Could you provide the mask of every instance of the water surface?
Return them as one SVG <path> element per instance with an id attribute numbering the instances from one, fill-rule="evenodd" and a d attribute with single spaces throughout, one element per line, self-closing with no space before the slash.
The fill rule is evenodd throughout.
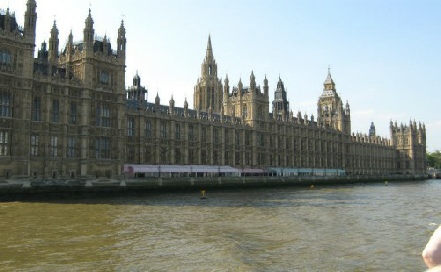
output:
<path id="1" fill-rule="evenodd" d="M 138 194 L 115 197 L 104 197 L 39 200 L 15 202 L 0 202 L 0 270 L 27 271 L 207 271 L 424 271 L 425 267 L 421 257 L 421 252 L 433 231 L 441 221 L 441 179 L 416 182 L 395 182 L 347 186 L 266 188 L 262 189 L 240 189 L 207 191 L 208 200 L 200 200 L 198 192 L 174 193 Z"/>

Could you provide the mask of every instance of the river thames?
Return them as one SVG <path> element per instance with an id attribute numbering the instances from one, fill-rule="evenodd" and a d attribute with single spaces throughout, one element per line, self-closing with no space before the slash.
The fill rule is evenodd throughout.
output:
<path id="1" fill-rule="evenodd" d="M 58 199 L 9 202 L 0 202 L 0 271 L 7 271 L 425 271 L 425 266 L 420 254 L 432 233 L 441 222 L 441 179 L 411 182 L 398 182 L 333 186 L 234 189 L 207 191 L 207 200 L 199 200 L 199 192 L 171 193 L 146 193 L 109 197 Z"/>

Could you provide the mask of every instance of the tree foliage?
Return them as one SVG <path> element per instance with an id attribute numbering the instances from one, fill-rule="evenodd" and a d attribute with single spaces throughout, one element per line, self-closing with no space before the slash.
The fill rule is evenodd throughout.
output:
<path id="1" fill-rule="evenodd" d="M 426 153 L 426 156 L 428 167 L 433 167 L 437 169 L 441 169 L 441 151 L 437 150 L 435 152 L 429 153 L 431 152 Z"/>

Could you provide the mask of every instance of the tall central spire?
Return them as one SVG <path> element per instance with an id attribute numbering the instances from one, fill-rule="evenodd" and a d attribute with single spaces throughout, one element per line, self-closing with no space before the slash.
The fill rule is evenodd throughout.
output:
<path id="1" fill-rule="evenodd" d="M 209 35 L 207 44 L 206 55 L 206 59 L 213 59 L 213 53 L 211 41 L 211 36 Z"/>

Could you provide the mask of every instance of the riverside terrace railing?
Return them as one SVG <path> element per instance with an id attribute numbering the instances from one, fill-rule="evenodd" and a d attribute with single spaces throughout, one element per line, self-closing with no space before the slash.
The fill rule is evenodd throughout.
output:
<path id="1" fill-rule="evenodd" d="M 180 177 L 233 177 L 256 176 L 290 177 L 301 176 L 312 176 L 317 177 L 322 176 L 326 176 L 330 177 L 335 176 L 345 176 L 346 174 L 345 170 L 341 169 L 300 168 L 284 168 L 280 167 L 258 168 L 236 167 L 221 165 L 148 165 L 126 164 L 124 166 L 124 173 L 126 177 L 134 178 L 153 177 L 161 177 L 165 178 Z"/>

